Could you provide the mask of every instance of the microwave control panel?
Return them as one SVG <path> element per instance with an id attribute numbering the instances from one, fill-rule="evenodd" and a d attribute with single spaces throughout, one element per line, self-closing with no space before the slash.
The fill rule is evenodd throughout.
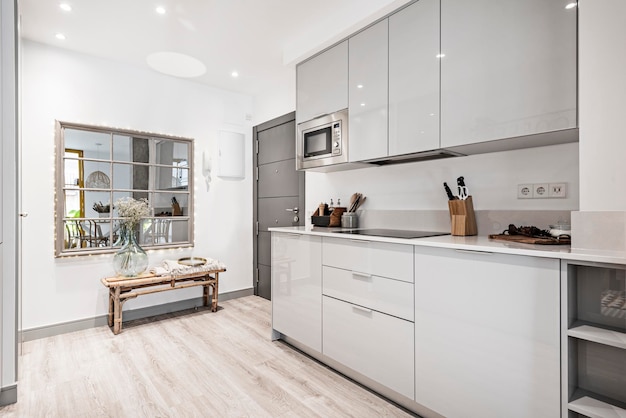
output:
<path id="1" fill-rule="evenodd" d="M 340 149 L 341 141 L 341 125 L 340 123 L 336 123 L 334 124 L 333 125 L 333 140 L 332 153 L 335 154 L 341 154 L 341 147 Z"/>

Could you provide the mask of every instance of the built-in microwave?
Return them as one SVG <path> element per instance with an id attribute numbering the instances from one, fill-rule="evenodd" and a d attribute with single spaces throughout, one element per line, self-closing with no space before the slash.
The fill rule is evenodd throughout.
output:
<path id="1" fill-rule="evenodd" d="M 348 110 L 345 109 L 334 113 L 326 115 L 298 124 L 297 129 L 296 154 L 296 166 L 297 170 L 327 166 L 348 162 Z"/>

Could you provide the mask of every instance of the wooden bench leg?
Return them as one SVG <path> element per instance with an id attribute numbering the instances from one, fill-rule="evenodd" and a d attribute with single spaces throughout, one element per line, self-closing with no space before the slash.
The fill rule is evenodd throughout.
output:
<path id="1" fill-rule="evenodd" d="M 208 284 L 203 286 L 203 306 L 208 306 L 209 302 L 209 287 L 212 285 Z"/>
<path id="2" fill-rule="evenodd" d="M 212 297 L 211 312 L 216 312 L 218 308 L 218 293 L 219 273 L 215 272 L 215 283 L 213 284 Z"/>
<path id="3" fill-rule="evenodd" d="M 109 307 L 108 308 L 108 326 L 112 328 L 114 321 L 114 293 L 113 289 L 109 288 L 108 291 L 109 295 L 108 296 Z"/>
<path id="4" fill-rule="evenodd" d="M 114 303 L 113 328 L 113 333 L 116 335 L 120 333 L 122 328 L 122 306 L 120 300 L 121 287 L 115 287 Z"/>

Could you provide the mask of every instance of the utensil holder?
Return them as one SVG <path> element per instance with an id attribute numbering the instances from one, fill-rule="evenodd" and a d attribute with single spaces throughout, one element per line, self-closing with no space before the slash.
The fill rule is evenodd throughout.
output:
<path id="1" fill-rule="evenodd" d="M 341 226 L 344 228 L 357 228 L 358 226 L 358 217 L 357 213 L 353 212 L 346 212 L 342 214 L 341 222 Z"/>
<path id="2" fill-rule="evenodd" d="M 468 196 L 468 198 L 464 200 L 449 200 L 448 203 L 451 220 L 451 234 L 454 236 L 468 236 L 477 235 L 477 228 L 473 204 L 472 196 Z"/>

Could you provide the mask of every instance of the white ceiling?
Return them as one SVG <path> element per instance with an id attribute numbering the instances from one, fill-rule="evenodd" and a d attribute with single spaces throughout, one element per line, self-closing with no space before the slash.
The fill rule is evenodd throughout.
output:
<path id="1" fill-rule="evenodd" d="M 146 59 L 152 53 L 166 51 L 189 55 L 201 61 L 207 68 L 206 74 L 190 79 L 209 85 L 256 96 L 265 94 L 293 79 L 293 70 L 297 62 L 333 43 L 355 30 L 383 16 L 410 0 L 66 0 L 73 10 L 68 13 L 58 6 L 63 0 L 19 0 L 18 5 L 21 17 L 21 34 L 23 38 L 149 69 Z M 156 14 L 156 6 L 165 7 L 166 15 Z M 66 40 L 56 40 L 55 33 L 64 33 Z M 240 73 L 238 78 L 230 77 L 233 71 Z"/>

